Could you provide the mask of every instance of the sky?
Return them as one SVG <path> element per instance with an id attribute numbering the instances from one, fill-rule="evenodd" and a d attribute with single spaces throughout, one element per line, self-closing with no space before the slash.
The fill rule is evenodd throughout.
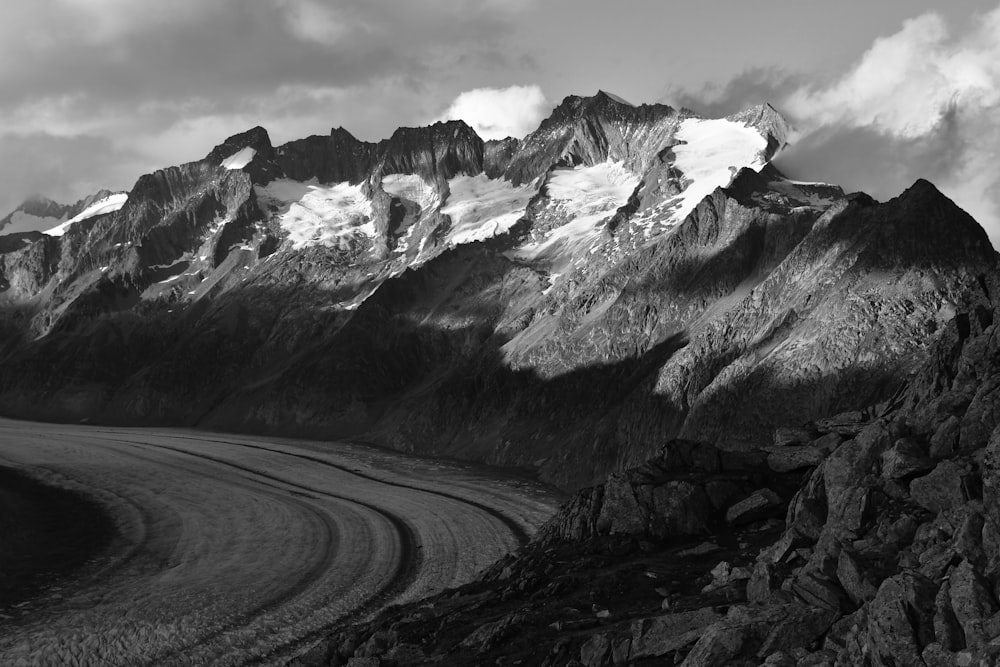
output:
<path id="1" fill-rule="evenodd" d="M 424 125 L 440 119 L 463 118 L 486 138 L 529 133 L 564 96 L 608 90 L 636 103 L 663 102 L 715 118 L 767 100 L 797 128 L 790 147 L 778 158 L 779 167 L 796 179 L 835 182 L 885 201 L 921 177 L 931 180 L 981 222 L 1000 246 L 1000 5 L 997 0 L 942 3 L 929 0 L 843 0 L 835 4 L 789 0 L 684 0 L 291 0 L 4 0 L 0 5 L 0 216 L 33 193 L 69 202 L 102 188 L 129 189 L 139 176 L 162 167 L 199 159 L 232 134 L 263 124 L 276 144 L 343 126 L 363 140 L 387 138 L 396 127 Z"/>

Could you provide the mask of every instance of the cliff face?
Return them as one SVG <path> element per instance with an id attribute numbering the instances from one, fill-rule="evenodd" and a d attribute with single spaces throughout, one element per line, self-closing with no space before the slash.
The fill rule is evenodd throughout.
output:
<path id="1" fill-rule="evenodd" d="M 705 119 L 661 105 L 633 106 L 601 92 L 593 98 L 568 97 L 536 131 L 520 141 L 484 142 L 461 121 L 400 130 L 382 143 L 361 142 L 342 129 L 275 147 L 261 127 L 229 138 L 202 160 L 141 177 L 120 208 L 107 207 L 68 226 L 59 238 L 37 233 L 0 246 L 0 304 L 5 314 L 0 405 L 7 414 L 50 419 L 194 425 L 340 438 L 364 437 L 405 449 L 526 467 L 565 487 L 576 487 L 648 459 L 669 437 L 682 436 L 740 448 L 788 420 L 804 421 L 886 399 L 911 376 L 944 326 L 996 271 L 996 257 L 980 227 L 926 181 L 884 205 L 829 185 L 789 182 L 768 163 L 789 132 L 782 118 L 766 104 L 726 119 Z"/>

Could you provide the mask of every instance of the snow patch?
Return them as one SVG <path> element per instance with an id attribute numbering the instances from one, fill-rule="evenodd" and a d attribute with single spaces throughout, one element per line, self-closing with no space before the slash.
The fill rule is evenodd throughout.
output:
<path id="1" fill-rule="evenodd" d="M 555 254 L 576 255 L 588 249 L 593 250 L 594 245 L 600 238 L 602 230 L 600 223 L 615 213 L 629 198 L 639 183 L 639 178 L 624 168 L 623 163 L 609 161 L 597 165 L 555 169 L 550 175 L 548 182 L 548 195 L 554 207 L 569 218 L 569 222 L 551 231 L 544 240 L 524 246 L 512 254 L 516 258 L 531 261 L 544 257 L 554 258 Z"/>
<path id="2" fill-rule="evenodd" d="M 420 176 L 415 174 L 391 174 L 383 177 L 382 187 L 385 192 L 393 196 L 413 202 L 419 205 L 421 210 L 425 210 L 435 204 L 438 198 L 435 189 Z"/>
<path id="3" fill-rule="evenodd" d="M 119 210 L 124 206 L 128 199 L 128 193 L 117 193 L 95 202 L 89 206 L 76 216 L 51 229 L 44 231 L 45 234 L 58 237 L 64 235 L 70 226 L 80 221 L 101 215 L 105 215 Z"/>
<path id="4" fill-rule="evenodd" d="M 360 236 L 371 238 L 375 237 L 376 231 L 372 218 L 373 212 L 370 200 L 365 196 L 360 185 L 355 185 L 345 182 L 328 185 L 318 183 L 316 179 L 306 182 L 278 179 L 265 186 L 255 186 L 256 193 L 266 204 L 274 208 L 281 228 L 287 232 L 293 248 L 298 249 L 315 245 L 340 246 L 350 239 Z"/>
<path id="5" fill-rule="evenodd" d="M 759 171 L 767 164 L 764 158 L 768 140 L 756 130 L 740 123 L 723 119 L 708 120 L 696 119 L 685 119 L 681 124 L 675 137 L 683 143 L 673 147 L 675 158 L 674 164 L 691 182 L 675 200 L 678 207 L 672 217 L 674 222 L 679 222 L 692 212 L 700 202 L 717 188 L 728 186 L 737 172 L 746 167 Z"/>
<path id="6" fill-rule="evenodd" d="M 484 173 L 474 176 L 459 176 L 449 180 L 450 195 L 440 213 L 450 216 L 452 225 L 445 242 L 452 246 L 488 239 L 508 231 L 524 214 L 528 204 L 535 193 L 535 187 L 528 185 L 516 186 L 504 179 L 489 179 Z"/>
<path id="7" fill-rule="evenodd" d="M 247 166 L 254 158 L 256 154 L 256 150 L 250 147 L 246 147 L 227 158 L 220 165 L 227 170 L 232 170 L 241 169 Z"/>
<path id="8" fill-rule="evenodd" d="M 554 289 L 557 279 L 563 275 L 560 273 L 551 273 L 548 278 L 548 282 L 549 286 L 541 292 L 542 294 L 547 296 Z"/>

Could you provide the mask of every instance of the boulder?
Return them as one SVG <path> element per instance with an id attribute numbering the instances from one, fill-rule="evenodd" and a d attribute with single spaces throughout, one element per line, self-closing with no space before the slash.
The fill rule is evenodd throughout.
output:
<path id="1" fill-rule="evenodd" d="M 811 606 L 839 613 L 848 613 L 854 610 L 854 606 L 843 588 L 836 582 L 815 571 L 802 571 L 790 582 L 790 591 L 799 599 Z"/>
<path id="2" fill-rule="evenodd" d="M 910 493 L 914 502 L 932 512 L 942 512 L 961 505 L 975 495 L 975 488 L 977 484 L 967 467 L 950 460 L 939 462 L 932 472 L 924 476 L 913 480 L 910 485 Z"/>
<path id="3" fill-rule="evenodd" d="M 580 653 L 580 662 L 586 667 L 601 667 L 606 664 L 606 660 L 611 649 L 611 642 L 606 633 L 594 634 L 581 646 Z"/>
<path id="4" fill-rule="evenodd" d="M 747 586 L 746 592 L 748 601 L 752 603 L 765 603 L 771 600 L 772 593 L 778 586 L 780 581 L 776 573 L 776 569 L 771 563 L 761 560 L 756 563 Z"/>
<path id="5" fill-rule="evenodd" d="M 709 608 L 704 608 L 693 611 L 663 615 L 634 621 L 631 628 L 632 636 L 630 660 L 662 656 L 694 643 L 698 640 L 706 628 L 722 619 L 722 615 Z"/>
<path id="6" fill-rule="evenodd" d="M 825 454 L 829 454 L 836 450 L 844 441 L 844 437 L 837 433 L 828 433 L 810 442 L 811 446 Z"/>
<path id="7" fill-rule="evenodd" d="M 801 427 L 780 427 L 774 431 L 774 435 L 773 442 L 776 447 L 784 447 L 790 445 L 803 445 L 810 442 L 813 438 L 813 433 L 806 429 Z"/>
<path id="8" fill-rule="evenodd" d="M 676 481 L 654 487 L 652 494 L 651 510 L 648 523 L 650 533 L 656 537 L 663 538 L 681 535 L 695 535 L 709 533 L 708 527 L 711 520 L 710 502 L 702 486 L 683 481 Z"/>
<path id="9" fill-rule="evenodd" d="M 812 472 L 805 485 L 798 490 L 789 505 L 788 511 L 786 515 L 786 525 L 789 529 L 806 538 L 813 540 L 818 539 L 827 520 L 828 509 L 825 486 L 825 464 Z"/>
<path id="10" fill-rule="evenodd" d="M 828 507 L 831 516 L 839 516 L 842 512 L 842 505 L 847 500 L 845 491 L 856 486 L 861 479 L 876 472 L 881 460 L 881 455 L 891 444 L 891 439 L 884 425 L 875 423 L 866 427 L 853 439 L 842 444 L 823 464 L 824 483 Z"/>
<path id="11" fill-rule="evenodd" d="M 825 458 L 825 452 L 808 445 L 769 448 L 767 459 L 767 466 L 779 474 L 819 465 Z"/>
<path id="12" fill-rule="evenodd" d="M 910 478 L 924 473 L 934 468 L 934 463 L 914 440 L 910 438 L 903 438 L 896 441 L 894 445 L 882 454 L 882 476 L 886 479 L 897 480 Z"/>
<path id="13" fill-rule="evenodd" d="M 903 573 L 885 580 L 879 588 L 875 598 L 868 606 L 867 638 L 872 664 L 882 667 L 896 667 L 900 665 L 920 665 L 923 648 L 935 640 L 934 629 L 935 600 L 938 588 L 934 582 L 915 573 Z"/>
<path id="14" fill-rule="evenodd" d="M 978 503 L 970 503 L 964 507 L 953 538 L 953 546 L 956 553 L 972 563 L 978 570 L 984 570 L 987 566 L 987 559 L 984 547 L 984 536 L 985 520 L 982 509 Z"/>
<path id="15" fill-rule="evenodd" d="M 861 535 L 871 522 L 872 514 L 872 489 L 863 481 L 859 481 L 859 485 L 843 491 L 837 514 L 832 513 L 828 519 L 828 523 L 857 535 Z"/>
<path id="16" fill-rule="evenodd" d="M 959 451 L 970 451 L 985 446 L 992 432 L 1000 423 L 1000 374 L 989 377 L 977 387 L 976 393 L 962 418 L 959 441 Z"/>
<path id="17" fill-rule="evenodd" d="M 761 665 L 761 667 L 797 667 L 798 663 L 798 658 L 791 654 L 783 651 L 779 651 L 768 656 Z"/>
<path id="18" fill-rule="evenodd" d="M 862 431 L 869 420 L 863 412 L 859 411 L 849 411 L 828 418 L 824 418 L 816 421 L 816 427 L 819 432 L 824 433 L 834 433 L 842 436 L 853 437 Z"/>
<path id="19" fill-rule="evenodd" d="M 837 654 L 834 650 L 824 649 L 814 653 L 804 656 L 796 663 L 796 667 L 835 667 L 837 664 Z"/>
<path id="20" fill-rule="evenodd" d="M 703 588 L 701 592 L 710 592 L 724 587 L 737 582 L 742 582 L 748 580 L 752 577 L 752 572 L 749 568 L 743 567 L 732 567 L 730 563 L 726 561 L 720 561 L 711 571 L 712 581 Z"/>
<path id="21" fill-rule="evenodd" d="M 781 498 L 773 491 L 767 488 L 763 488 L 755 491 L 745 499 L 731 506 L 726 513 L 726 522 L 735 525 L 747 524 L 772 515 L 776 508 L 780 507 L 782 503 Z"/>
<path id="22" fill-rule="evenodd" d="M 948 651 L 958 651 L 965 647 L 964 633 L 952 606 L 949 581 L 944 579 L 935 600 L 935 613 L 933 621 L 934 634 L 938 645 Z"/>
<path id="23" fill-rule="evenodd" d="M 596 524 L 597 531 L 605 534 L 650 535 L 661 538 L 683 535 L 703 534 L 707 532 L 711 516 L 711 503 L 701 485 L 679 480 L 666 481 L 660 484 L 645 484 L 637 482 L 625 474 L 616 474 L 611 476 L 606 484 Z"/>
<path id="24" fill-rule="evenodd" d="M 383 663 L 382 659 L 378 657 L 352 657 L 347 662 L 345 667 L 381 667 Z"/>
<path id="25" fill-rule="evenodd" d="M 702 632 L 694 647 L 681 664 L 681 667 L 714 667 L 720 665 L 732 664 L 733 660 L 744 652 L 745 645 L 750 639 L 750 629 L 740 626 L 734 626 L 721 622 L 712 625 Z"/>
<path id="26" fill-rule="evenodd" d="M 985 621 L 998 611 L 998 606 L 988 583 L 969 561 L 963 560 L 959 565 L 951 570 L 949 580 L 951 606 L 964 634 L 966 647 L 977 647 L 994 638 L 986 635 L 984 628 Z"/>
<path id="27" fill-rule="evenodd" d="M 759 659 L 779 651 L 796 651 L 812 645 L 816 639 L 826 634 L 841 614 L 828 610 L 794 603 L 783 606 L 784 616 L 774 620 L 756 654 Z"/>
<path id="28" fill-rule="evenodd" d="M 856 605 L 860 605 L 873 599 L 877 593 L 877 589 L 871 579 L 863 562 L 855 555 L 846 549 L 842 549 L 839 555 L 837 567 L 837 577 L 841 586 Z"/>
<path id="29" fill-rule="evenodd" d="M 960 436 L 961 422 L 956 416 L 952 415 L 943 421 L 937 428 L 930 439 L 930 448 L 929 453 L 932 458 L 936 460 L 940 460 L 952 456 L 958 448 Z"/>
<path id="30" fill-rule="evenodd" d="M 797 603 L 761 607 L 736 606 L 731 608 L 725 619 L 714 624 L 705 631 L 681 665 L 685 667 L 704 667 L 742 663 L 760 664 L 761 659 L 780 651 L 790 652 L 810 645 L 827 631 L 837 618 L 838 614 Z"/>
<path id="31" fill-rule="evenodd" d="M 526 622 L 527 618 L 522 612 L 515 612 L 496 621 L 481 625 L 464 639 L 461 645 L 481 653 L 490 651 L 512 633 L 517 631 L 518 626 Z"/>
<path id="32" fill-rule="evenodd" d="M 991 433 L 985 452 L 982 469 L 982 476 L 984 499 L 984 503 L 988 515 L 996 524 L 1000 524 L 1000 426 Z"/>

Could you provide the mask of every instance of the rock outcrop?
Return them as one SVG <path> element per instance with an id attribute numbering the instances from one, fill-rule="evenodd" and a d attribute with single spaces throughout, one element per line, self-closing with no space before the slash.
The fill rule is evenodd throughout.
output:
<path id="1" fill-rule="evenodd" d="M 589 665 L 664 664 L 694 666 L 727 665 L 934 665 L 994 665 L 1000 663 L 1000 509 L 1000 416 L 982 408 L 1000 371 L 993 295 L 1000 286 L 995 279 L 982 284 L 979 301 L 952 319 L 919 372 L 889 404 L 780 430 L 734 468 L 778 487 L 783 479 L 797 487 L 781 520 L 761 516 L 744 526 L 710 521 L 693 526 L 678 524 L 676 510 L 687 502 L 689 490 L 675 483 L 680 476 L 702 484 L 702 475 L 717 473 L 728 455 L 709 445 L 686 441 L 672 441 L 649 463 L 578 493 L 526 548 L 494 565 L 477 583 L 401 609 L 388 611 L 368 622 L 335 630 L 360 639 L 392 623 L 400 642 L 413 642 L 422 659 L 470 665 L 498 659 L 527 659 L 542 665 Z M 456 644 L 456 638 L 494 614 L 519 619 L 520 635 L 499 646 Z M 819 453 L 816 464 L 802 476 L 764 470 L 765 453 L 783 447 L 811 447 Z M 297 665 L 334 664 L 351 656 L 348 645 L 334 640 L 321 643 L 332 662 L 315 662 L 315 653 L 302 656 Z M 731 508 L 755 506 L 770 494 L 732 485 Z M 942 426 L 955 446 L 928 453 L 941 440 Z M 704 513 L 710 502 L 690 506 Z"/>

